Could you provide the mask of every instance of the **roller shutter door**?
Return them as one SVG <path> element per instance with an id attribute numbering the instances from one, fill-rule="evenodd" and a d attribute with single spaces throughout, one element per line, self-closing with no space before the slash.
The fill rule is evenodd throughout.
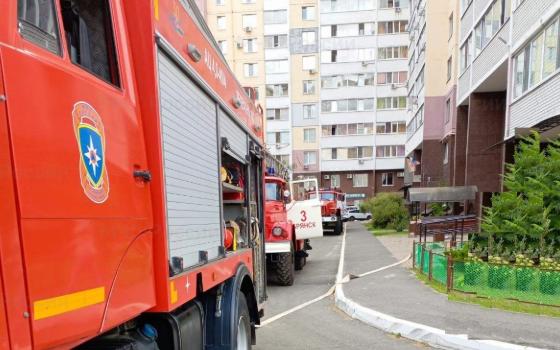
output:
<path id="1" fill-rule="evenodd" d="M 220 192 L 218 172 L 218 147 L 215 103 L 199 88 L 186 75 L 170 58 L 160 52 L 158 56 L 158 68 L 163 148 L 165 188 L 167 211 L 167 222 L 170 258 L 177 257 L 182 258 L 184 268 L 199 264 L 201 251 L 207 252 L 209 259 L 218 258 L 221 244 L 220 208 L 219 203 Z"/>
<path id="2" fill-rule="evenodd" d="M 247 136 L 246 132 L 235 123 L 227 114 L 221 110 L 219 111 L 220 121 L 220 133 L 221 137 L 226 137 L 230 146 L 232 151 L 242 159 L 244 160 L 247 153 L 248 146 L 247 145 Z"/>

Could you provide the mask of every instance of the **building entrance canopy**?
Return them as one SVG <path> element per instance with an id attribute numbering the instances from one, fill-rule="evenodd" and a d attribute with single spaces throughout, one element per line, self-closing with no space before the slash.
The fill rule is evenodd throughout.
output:
<path id="1" fill-rule="evenodd" d="M 436 187 L 414 188 L 409 188 L 407 199 L 409 203 L 418 202 L 428 203 L 433 202 L 460 202 L 475 199 L 476 192 L 478 192 L 477 186 L 459 186 L 455 187 Z"/>

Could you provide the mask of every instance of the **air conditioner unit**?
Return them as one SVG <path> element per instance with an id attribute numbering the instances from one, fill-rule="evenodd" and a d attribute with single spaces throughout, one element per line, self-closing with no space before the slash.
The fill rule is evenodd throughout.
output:
<path id="1" fill-rule="evenodd" d="M 330 175 L 324 175 L 323 179 L 324 178 L 326 180 L 330 180 Z"/>
<path id="2" fill-rule="evenodd" d="M 363 159 L 359 159 L 359 164 L 364 164 L 364 160 Z"/>
<path id="3" fill-rule="evenodd" d="M 316 74 L 317 72 L 317 70 L 315 69 L 309 69 L 309 74 Z"/>
<path id="4" fill-rule="evenodd" d="M 399 7 L 395 7 L 395 11 L 396 13 L 400 13 L 401 12 L 401 8 Z"/>
<path id="5" fill-rule="evenodd" d="M 245 32 L 249 33 L 252 32 L 253 28 L 251 27 L 246 27 L 244 28 Z"/>
<path id="6" fill-rule="evenodd" d="M 397 177 L 402 178 L 404 177 L 404 172 L 398 172 L 397 175 Z"/>
<path id="7" fill-rule="evenodd" d="M 238 49 L 244 48 L 243 47 L 243 42 L 237 42 L 236 45 Z"/>
<path id="8" fill-rule="evenodd" d="M 346 178 L 348 179 L 352 179 L 353 178 L 353 174 L 347 174 Z"/>
<path id="9" fill-rule="evenodd" d="M 392 83 L 391 85 L 391 89 L 397 89 L 398 87 L 399 86 L 395 83 Z"/>
<path id="10" fill-rule="evenodd" d="M 308 165 L 304 165 L 303 168 L 305 170 L 309 170 L 309 166 Z"/>

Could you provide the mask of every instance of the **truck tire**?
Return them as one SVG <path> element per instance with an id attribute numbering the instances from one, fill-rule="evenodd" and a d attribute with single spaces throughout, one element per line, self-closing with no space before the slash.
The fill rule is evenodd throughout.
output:
<path id="1" fill-rule="evenodd" d="M 294 280 L 295 266 L 295 257 L 293 244 L 291 244 L 290 252 L 286 253 L 278 253 L 278 261 L 276 265 L 276 270 L 277 280 L 280 285 L 285 286 L 289 286 L 293 285 Z"/>
<path id="2" fill-rule="evenodd" d="M 340 235 L 342 233 L 343 229 L 343 225 L 342 221 L 340 217 L 337 217 L 337 220 L 335 224 L 334 230 L 334 234 L 336 235 Z"/>
<path id="3" fill-rule="evenodd" d="M 239 292 L 238 296 L 237 309 L 237 324 L 235 337 L 236 341 L 234 345 L 234 350 L 250 350 L 252 345 L 251 332 L 251 321 L 248 307 L 246 298 L 244 293 Z"/>

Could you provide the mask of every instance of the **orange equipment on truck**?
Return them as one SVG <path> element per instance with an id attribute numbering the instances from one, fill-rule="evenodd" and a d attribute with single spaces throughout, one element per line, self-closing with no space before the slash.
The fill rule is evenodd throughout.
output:
<path id="1" fill-rule="evenodd" d="M 0 349 L 63 349 L 79 346 L 85 349 L 250 349 L 265 299 L 263 140 L 262 110 L 248 97 L 228 67 L 194 3 L 189 0 L 8 0 L 0 2 L 0 194 Z M 235 235 L 226 235 L 226 227 L 235 228 Z M 233 174 L 222 181 L 220 173 Z"/>

